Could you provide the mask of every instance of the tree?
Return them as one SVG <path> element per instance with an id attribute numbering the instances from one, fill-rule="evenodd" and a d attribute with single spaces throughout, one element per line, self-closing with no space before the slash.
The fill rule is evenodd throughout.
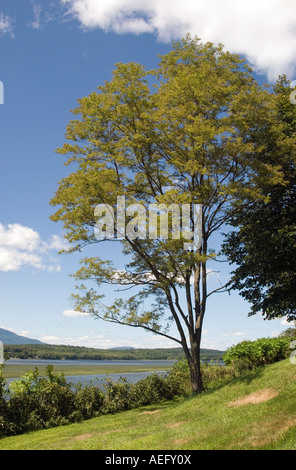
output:
<path id="1" fill-rule="evenodd" d="M 223 285 L 208 292 L 207 263 L 216 256 L 209 244 L 211 236 L 229 220 L 229 209 L 237 201 L 260 197 L 257 180 L 272 180 L 278 177 L 276 168 L 256 158 L 257 142 L 252 136 L 252 131 L 264 128 L 269 114 L 270 94 L 256 83 L 247 64 L 238 56 L 225 51 L 222 45 L 202 44 L 199 39 L 187 37 L 173 45 L 172 51 L 161 57 L 157 69 L 149 71 L 137 63 L 117 64 L 111 79 L 88 96 L 78 100 L 79 106 L 72 112 L 81 118 L 69 122 L 66 135 L 69 142 L 57 151 L 70 156 L 66 164 L 73 164 L 75 170 L 61 181 L 51 203 L 58 208 L 51 220 L 63 222 L 71 247 L 69 251 L 82 250 L 86 245 L 110 243 L 108 235 L 121 245 L 130 262 L 121 271 L 110 261 L 97 256 L 84 258 L 75 278 L 82 283 L 80 293 L 73 295 L 76 309 L 90 312 L 94 317 L 117 323 L 147 330 L 175 341 L 183 348 L 189 365 L 193 394 L 203 390 L 200 362 L 200 347 L 203 322 L 208 298 L 214 293 L 223 291 Z M 143 206 L 148 214 L 149 204 L 179 207 L 201 207 L 198 222 L 200 238 L 191 251 L 184 243 L 192 240 L 182 224 L 180 230 L 175 231 L 177 213 L 168 212 L 168 236 L 149 237 L 148 221 L 140 210 Z M 124 292 L 109 305 L 104 305 L 102 287 L 104 283 L 122 286 Z M 124 198 L 129 210 L 125 213 L 130 230 L 123 234 L 118 228 L 121 211 L 118 197 Z M 95 234 L 98 224 L 108 228 L 103 239 Z M 194 211 L 190 210 L 190 230 L 195 233 Z M 171 322 L 175 323 L 179 335 L 172 336 L 169 329 Z M 136 289 L 135 294 L 125 298 L 132 288 Z M 93 280 L 95 289 L 84 284 Z M 159 215 L 157 227 L 162 228 Z M 110 216 L 114 217 L 114 224 L 110 223 Z"/>
<path id="2" fill-rule="evenodd" d="M 262 188 L 265 198 L 242 205 L 234 214 L 231 221 L 236 230 L 227 235 L 223 248 L 223 252 L 236 267 L 232 274 L 230 288 L 239 290 L 242 296 L 251 303 L 250 315 L 260 313 L 267 319 L 284 316 L 290 321 L 296 319 L 296 271 L 295 267 L 296 253 L 296 141 L 296 107 L 291 103 L 289 97 L 291 93 L 288 79 L 284 76 L 279 79 L 274 87 L 273 102 L 273 111 L 269 118 L 269 125 L 262 137 L 262 158 L 278 166 L 283 176 L 282 181 L 275 184 L 268 184 Z"/>

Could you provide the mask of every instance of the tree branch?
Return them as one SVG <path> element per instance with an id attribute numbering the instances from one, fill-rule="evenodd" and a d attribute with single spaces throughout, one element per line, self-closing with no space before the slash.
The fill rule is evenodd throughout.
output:
<path id="1" fill-rule="evenodd" d="M 115 323 L 126 326 L 128 326 L 136 328 L 142 328 L 153 333 L 163 336 L 178 343 L 182 346 L 182 341 L 174 337 L 160 331 L 158 331 L 145 325 L 135 324 L 124 322 L 117 319 L 114 319 L 103 317 L 97 313 L 93 312 L 91 312 L 94 316 L 98 318 L 108 322 Z"/>

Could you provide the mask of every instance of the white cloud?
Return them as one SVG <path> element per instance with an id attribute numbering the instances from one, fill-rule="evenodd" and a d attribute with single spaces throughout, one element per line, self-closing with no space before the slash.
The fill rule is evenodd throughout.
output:
<path id="1" fill-rule="evenodd" d="M 177 343 L 160 337 L 156 335 L 147 335 L 147 339 L 142 337 L 138 338 L 139 339 L 126 338 L 93 334 L 91 335 L 83 335 L 75 337 L 65 336 L 58 337 L 53 335 L 45 334 L 40 334 L 38 337 L 39 340 L 46 343 L 53 344 L 79 346 L 101 349 L 108 349 L 116 347 L 128 347 L 140 349 L 147 348 L 149 349 L 154 348 L 163 348 L 178 347 Z"/>
<path id="2" fill-rule="evenodd" d="M 59 237 L 54 234 L 48 242 L 43 241 L 35 230 L 17 223 L 11 224 L 5 226 L 0 223 L 0 271 L 18 271 L 24 266 L 30 266 L 40 270 L 59 271 L 60 267 L 51 256 L 50 252 L 59 250 L 66 245 Z"/>
<path id="3" fill-rule="evenodd" d="M 73 310 L 65 310 L 62 312 L 63 316 L 70 317 L 80 317 L 89 316 L 89 314 L 88 312 L 84 312 Z"/>
<path id="4" fill-rule="evenodd" d="M 47 242 L 43 242 L 44 249 L 47 251 L 48 250 L 53 250 L 58 251 L 65 250 L 69 248 L 69 244 L 62 238 L 57 235 L 52 235 L 51 239 Z"/>
<path id="5" fill-rule="evenodd" d="M 42 342 L 50 344 L 63 344 L 61 338 L 57 337 L 57 336 L 41 334 L 40 336 L 39 334 L 39 340 Z"/>
<path id="6" fill-rule="evenodd" d="M 33 19 L 27 23 L 27 27 L 28 26 L 34 29 L 40 30 L 44 28 L 48 23 L 55 20 L 63 22 L 63 15 L 61 11 L 61 6 L 56 2 L 43 2 L 41 5 L 40 2 L 34 0 L 30 0 L 32 8 Z"/>
<path id="7" fill-rule="evenodd" d="M 40 5 L 36 4 L 31 0 L 33 12 L 34 18 L 34 20 L 29 23 L 29 27 L 30 26 L 34 29 L 41 29 L 41 15 L 42 9 Z"/>
<path id="8" fill-rule="evenodd" d="M 24 250 L 27 252 L 31 252 L 35 251 L 40 243 L 40 238 L 38 233 L 32 229 L 28 227 L 16 223 L 14 224 L 9 224 L 6 228 L 0 223 L 0 246 L 5 246 L 9 248 L 16 248 L 20 250 Z"/>
<path id="9" fill-rule="evenodd" d="M 221 334 L 223 335 L 221 336 L 225 336 L 225 337 L 229 336 L 233 337 L 231 336 L 243 336 L 246 334 L 242 332 L 226 332 Z"/>
<path id="10" fill-rule="evenodd" d="M 295 0 L 161 0 L 87 0 L 60 0 L 68 7 L 72 15 L 86 28 L 100 28 L 106 31 L 113 31 L 117 33 L 132 33 L 137 34 L 150 32 L 156 34 L 159 40 L 166 42 L 180 38 L 188 33 L 199 36 L 203 42 L 210 41 L 217 43 L 223 43 L 229 51 L 245 55 L 257 71 L 267 73 L 270 79 L 275 79 L 280 74 L 285 73 L 289 76 L 295 72 L 296 38 L 296 15 Z"/>
<path id="11" fill-rule="evenodd" d="M 30 331 L 24 330 L 20 332 L 19 335 L 22 336 L 28 337 L 30 333 L 28 332 Z"/>
<path id="12" fill-rule="evenodd" d="M 4 15 L 1 11 L 0 13 L 0 34 L 10 34 L 13 38 L 13 36 L 12 29 L 13 31 L 11 19 L 6 15 Z"/>

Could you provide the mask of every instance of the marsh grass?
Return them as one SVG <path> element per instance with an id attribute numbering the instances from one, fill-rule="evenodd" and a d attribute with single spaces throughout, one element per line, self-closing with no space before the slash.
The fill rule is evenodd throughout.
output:
<path id="1" fill-rule="evenodd" d="M 105 365 L 81 365 L 55 364 L 54 367 L 55 372 L 62 373 L 66 376 L 81 375 L 93 375 L 100 374 L 105 375 L 109 374 L 147 372 L 151 372 L 160 370 L 169 370 L 173 367 L 169 364 L 167 365 L 162 364 L 160 365 L 150 365 L 145 364 L 141 365 L 131 364 L 125 364 L 119 365 L 115 364 Z M 3 369 L 3 378 L 17 378 L 22 376 L 33 368 L 32 364 L 12 364 L 6 363 Z M 47 364 L 38 364 L 38 369 L 40 376 L 45 376 Z"/>

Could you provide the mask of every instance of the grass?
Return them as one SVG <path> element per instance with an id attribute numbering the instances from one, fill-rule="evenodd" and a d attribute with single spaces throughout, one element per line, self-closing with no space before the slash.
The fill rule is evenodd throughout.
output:
<path id="1" fill-rule="evenodd" d="M 296 450 L 296 416 L 295 389 L 296 369 L 288 359 L 272 365 L 266 366 L 235 379 L 217 388 L 191 398 L 182 398 L 156 405 L 111 415 L 102 416 L 83 422 L 6 438 L 0 439 L 0 450 L 151 450 Z M 249 396 L 247 403 L 241 400 Z"/>
<path id="2" fill-rule="evenodd" d="M 159 365 L 153 365 L 145 364 L 141 365 L 129 364 L 122 364 L 118 365 L 114 364 L 106 365 L 80 365 L 54 364 L 54 372 L 64 373 L 65 376 L 82 375 L 108 374 L 127 373 L 133 373 L 151 371 L 151 372 L 161 370 L 168 370 L 172 367 L 170 364 L 166 365 L 163 364 Z M 3 371 L 3 378 L 18 378 L 25 374 L 30 370 L 32 370 L 32 364 L 5 364 Z M 45 375 L 46 364 L 38 364 L 37 368 L 40 376 Z"/>

